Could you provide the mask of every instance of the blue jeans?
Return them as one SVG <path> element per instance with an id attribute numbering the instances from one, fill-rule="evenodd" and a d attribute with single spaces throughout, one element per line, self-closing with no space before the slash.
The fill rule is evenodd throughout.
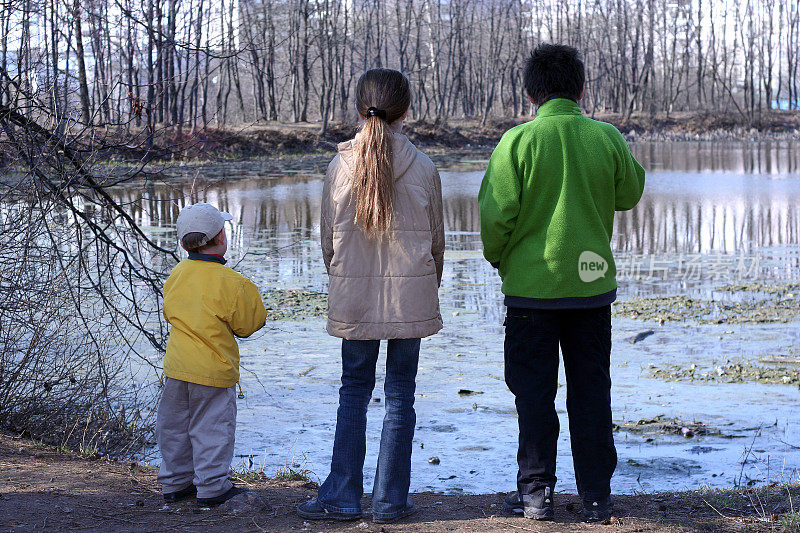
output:
<path id="1" fill-rule="evenodd" d="M 361 498 L 363 494 L 363 467 L 365 458 L 367 410 L 375 383 L 375 376 L 380 340 L 358 341 L 342 340 L 342 378 L 331 468 L 331 472 L 319 490 L 317 502 L 326 509 L 342 513 L 361 513 Z M 388 520 L 397 516 L 407 507 L 410 481 L 412 442 L 416 420 L 414 406 L 415 380 L 419 361 L 420 339 L 393 339 L 388 341 L 386 378 L 384 383 L 386 413 L 384 419 L 372 498 L 373 516 Z"/>

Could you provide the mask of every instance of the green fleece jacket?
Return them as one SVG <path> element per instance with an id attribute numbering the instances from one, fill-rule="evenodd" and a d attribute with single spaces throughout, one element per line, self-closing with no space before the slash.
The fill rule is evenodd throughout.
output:
<path id="1" fill-rule="evenodd" d="M 629 210 L 637 204 L 644 192 L 645 172 L 632 155 L 624 138 L 614 126 L 585 117 L 576 103 L 569 99 L 557 98 L 540 105 L 535 120 L 513 128 L 505 133 L 491 156 L 479 193 L 482 238 L 485 258 L 499 268 L 503 293 L 508 296 L 535 299 L 554 299 L 592 297 L 615 291 L 617 286 L 615 265 L 610 246 L 615 211 Z"/>

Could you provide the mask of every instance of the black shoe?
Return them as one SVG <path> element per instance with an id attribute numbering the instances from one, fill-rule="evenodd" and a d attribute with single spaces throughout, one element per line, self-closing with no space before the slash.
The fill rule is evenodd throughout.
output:
<path id="1" fill-rule="evenodd" d="M 507 494 L 504 500 L 503 506 L 506 511 L 516 514 L 523 514 L 526 518 L 547 521 L 554 519 L 554 507 L 551 487 L 545 487 L 529 495 L 520 496 L 516 490 Z"/>
<path id="2" fill-rule="evenodd" d="M 517 491 L 513 491 L 506 494 L 503 503 L 503 509 L 507 512 L 515 514 L 523 514 L 524 510 L 524 506 L 522 500 L 521 500 Z"/>
<path id="3" fill-rule="evenodd" d="M 166 503 L 173 503 L 187 499 L 193 497 L 197 494 L 197 488 L 192 484 L 178 491 L 163 494 L 163 498 Z"/>
<path id="4" fill-rule="evenodd" d="M 585 522 L 600 522 L 610 519 L 613 513 L 613 499 L 610 495 L 604 498 L 596 500 L 588 499 L 583 499 L 583 508 L 582 517 Z"/>
<path id="5" fill-rule="evenodd" d="M 198 506 L 205 507 L 217 506 L 229 500 L 238 495 L 250 492 L 248 488 L 233 486 L 228 491 L 218 496 L 209 498 L 197 498 L 197 502 Z"/>
<path id="6" fill-rule="evenodd" d="M 418 511 L 419 509 L 414 503 L 409 500 L 409 502 L 397 516 L 390 518 L 373 517 L 373 522 L 383 524 L 393 523 L 403 518 L 410 516 Z"/>
<path id="7" fill-rule="evenodd" d="M 361 517 L 363 513 L 343 513 L 334 511 L 330 511 L 321 506 L 316 499 L 300 503 L 297 506 L 297 512 L 301 517 L 312 520 L 323 520 L 327 519 L 345 521 L 354 520 Z"/>

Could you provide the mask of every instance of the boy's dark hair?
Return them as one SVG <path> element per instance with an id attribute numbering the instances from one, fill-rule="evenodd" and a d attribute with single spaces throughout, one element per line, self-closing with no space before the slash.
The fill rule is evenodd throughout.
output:
<path id="1" fill-rule="evenodd" d="M 204 233 L 200 232 L 189 232 L 181 240 L 181 245 L 187 252 L 198 253 L 202 252 L 206 248 L 216 239 L 216 235 L 213 239 L 208 239 Z"/>
<path id="2" fill-rule="evenodd" d="M 580 98 L 585 82 L 585 71 L 583 62 L 577 49 L 566 45 L 541 43 L 535 48 L 525 63 L 523 78 L 526 91 L 536 105 L 540 105 L 549 99 L 555 97 L 567 98 L 577 102 Z"/>

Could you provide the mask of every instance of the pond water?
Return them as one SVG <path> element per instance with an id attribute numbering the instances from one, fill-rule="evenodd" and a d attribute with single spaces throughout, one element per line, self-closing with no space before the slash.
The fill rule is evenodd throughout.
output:
<path id="1" fill-rule="evenodd" d="M 650 368 L 672 365 L 714 368 L 723 362 L 785 357 L 800 361 L 800 322 L 740 325 L 652 322 L 615 317 L 613 332 L 612 374 L 614 419 L 623 427 L 615 434 L 620 462 L 612 483 L 615 492 L 672 490 L 796 479 L 800 459 L 800 391 L 796 385 L 744 383 L 665 381 L 651 377 Z M 700 298 L 746 298 L 742 293 L 719 291 L 725 284 L 753 282 L 797 282 L 800 278 L 800 143 L 634 143 L 633 152 L 648 170 L 646 194 L 637 209 L 617 215 L 613 243 L 618 259 L 621 300 L 650 295 L 690 295 Z M 414 441 L 412 490 L 481 493 L 510 490 L 514 487 L 517 429 L 513 398 L 503 382 L 503 306 L 496 272 L 482 259 L 476 196 L 486 162 L 477 156 L 450 162 L 441 169 L 447 237 L 446 262 L 440 296 L 445 329 L 422 343 L 417 392 L 417 427 Z M 174 221 L 180 205 L 204 199 L 235 215 L 230 263 L 267 291 L 299 289 L 326 292 L 327 279 L 318 246 L 321 173 L 277 171 L 267 163 L 251 162 L 182 169 L 171 179 L 117 191 L 146 230 L 168 245 L 174 242 Z M 273 321 L 252 338 L 241 343 L 244 398 L 240 400 L 235 461 L 273 473 L 285 464 L 312 471 L 312 478 L 321 481 L 328 474 L 338 397 L 340 340 L 327 336 L 323 316 Z M 659 416 L 706 424 L 711 432 L 690 437 L 639 432 L 629 424 Z M 563 386 L 556 401 L 563 428 L 559 441 L 558 490 L 575 492 Z M 370 491 L 383 413 L 380 376 L 369 411 L 365 490 Z M 629 342 L 637 333 L 652 329 L 656 333 L 639 343 Z M 459 395 L 462 388 L 479 394 Z"/>

